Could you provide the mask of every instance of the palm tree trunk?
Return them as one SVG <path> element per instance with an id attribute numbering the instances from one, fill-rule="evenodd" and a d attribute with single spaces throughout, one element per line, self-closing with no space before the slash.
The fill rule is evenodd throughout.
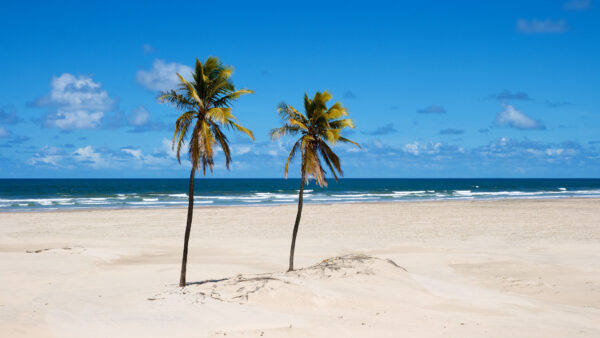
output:
<path id="1" fill-rule="evenodd" d="M 301 217 L 303 202 L 303 195 L 305 179 L 305 172 L 303 168 L 301 176 L 301 184 L 299 194 L 298 210 L 293 231 L 290 254 L 289 263 L 289 267 L 288 272 L 294 270 L 294 266 L 293 266 L 295 246 L 298 229 Z"/>
<path id="2" fill-rule="evenodd" d="M 190 174 L 189 187 L 189 193 L 188 210 L 186 227 L 184 241 L 183 255 L 182 262 L 180 279 L 179 286 L 184 288 L 186 284 L 186 271 L 188 250 L 188 246 L 191 229 L 193 212 L 194 200 L 194 184 L 195 168 L 193 166 Z"/>

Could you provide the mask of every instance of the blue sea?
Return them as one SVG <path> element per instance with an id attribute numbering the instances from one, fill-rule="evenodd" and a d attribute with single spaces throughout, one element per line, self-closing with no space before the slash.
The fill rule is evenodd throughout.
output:
<path id="1" fill-rule="evenodd" d="M 304 203 L 331 203 L 456 200 L 526 199 L 571 198 L 600 198 L 600 179 L 342 179 L 338 182 L 331 180 L 327 188 L 320 188 L 312 182 L 305 188 Z M 95 208 L 187 207 L 188 179 L 0 179 L 0 211 L 20 211 Z M 292 204 L 297 203 L 300 179 L 199 179 L 195 180 L 195 204 L 200 206 L 267 205 Z"/>

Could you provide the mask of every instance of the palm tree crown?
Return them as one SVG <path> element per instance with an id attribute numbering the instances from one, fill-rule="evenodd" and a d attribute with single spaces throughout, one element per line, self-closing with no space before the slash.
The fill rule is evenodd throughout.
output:
<path id="1" fill-rule="evenodd" d="M 236 90 L 230 78 L 233 71 L 232 67 L 223 65 L 216 57 L 208 57 L 204 65 L 197 59 L 191 82 L 187 80 L 177 72 L 180 82 L 177 89 L 159 93 L 158 99 L 163 102 L 173 103 L 183 113 L 176 121 L 173 139 L 173 148 L 177 143 L 176 152 L 177 158 L 180 163 L 180 153 L 182 146 L 187 140 L 192 123 L 196 121 L 192 129 L 188 150 L 193 169 L 199 170 L 201 161 L 204 174 L 208 167 L 212 173 L 214 162 L 214 146 L 219 144 L 224 154 L 227 169 L 231 161 L 231 154 L 227 138 L 223 132 L 222 127 L 232 128 L 246 134 L 254 139 L 252 132 L 239 124 L 237 119 L 231 112 L 231 103 L 242 95 L 254 92 L 247 89 Z"/>
<path id="2" fill-rule="evenodd" d="M 338 156 L 334 153 L 328 144 L 334 145 L 338 142 L 352 143 L 360 148 L 359 144 L 340 135 L 345 127 L 354 128 L 354 124 L 351 118 L 345 118 L 348 114 L 346 109 L 338 101 L 327 109 L 327 103 L 332 97 L 328 90 L 322 93 L 317 92 L 312 100 L 305 94 L 304 101 L 305 114 L 298 112 L 295 108 L 284 103 L 280 104 L 278 109 L 283 125 L 270 131 L 273 139 L 286 135 L 301 135 L 292 148 L 285 165 L 285 177 L 287 177 L 289 164 L 299 151 L 302 159 L 301 168 L 302 178 L 308 181 L 309 177 L 313 177 L 320 186 L 326 186 L 327 182 L 325 176 L 326 172 L 321 163 L 321 157 L 336 180 L 343 175 Z"/>

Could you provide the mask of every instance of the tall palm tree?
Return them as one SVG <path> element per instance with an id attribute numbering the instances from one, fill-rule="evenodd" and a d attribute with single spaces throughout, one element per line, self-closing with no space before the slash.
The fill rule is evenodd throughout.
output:
<path id="1" fill-rule="evenodd" d="M 215 146 L 219 146 L 224 153 L 227 170 L 231 161 L 231 154 L 228 140 L 223 131 L 224 127 L 236 130 L 246 134 L 254 139 L 252 132 L 240 125 L 231 111 L 231 104 L 242 95 L 254 92 L 246 89 L 236 90 L 230 78 L 233 71 L 232 67 L 223 65 L 216 57 L 209 57 L 203 65 L 197 58 L 192 78 L 189 82 L 177 72 L 180 82 L 177 89 L 159 93 L 158 99 L 162 102 L 174 104 L 182 113 L 176 121 L 172 147 L 176 149 L 177 160 L 181 163 L 180 155 L 182 146 L 187 143 L 189 157 L 192 165 L 189 183 L 189 197 L 187 219 L 184 241 L 183 255 L 179 286 L 183 288 L 186 284 L 186 270 L 189 239 L 192 221 L 194 197 L 194 182 L 195 172 L 199 171 L 201 166 L 204 176 L 208 167 L 212 174 L 214 162 Z"/>
<path id="2" fill-rule="evenodd" d="M 278 110 L 283 126 L 271 130 L 271 138 L 276 139 L 285 135 L 302 135 L 294 144 L 285 164 L 284 174 L 287 179 L 289 164 L 299 151 L 301 155 L 301 183 L 299 192 L 298 209 L 293 231 L 289 261 L 289 272 L 294 270 L 293 264 L 296 239 L 302 211 L 304 186 L 312 176 L 320 187 L 328 185 L 325 176 L 326 172 L 321 162 L 321 158 L 330 170 L 336 181 L 343 174 L 338 156 L 333 152 L 328 144 L 334 145 L 339 141 L 353 144 L 361 148 L 357 143 L 341 136 L 343 128 L 355 128 L 352 120 L 344 117 L 348 115 L 346 110 L 338 101 L 328 109 L 326 104 L 332 97 L 329 92 L 325 91 L 323 93 L 317 92 L 311 101 L 305 93 L 304 100 L 305 114 L 298 112 L 295 108 L 284 103 L 279 105 Z"/>

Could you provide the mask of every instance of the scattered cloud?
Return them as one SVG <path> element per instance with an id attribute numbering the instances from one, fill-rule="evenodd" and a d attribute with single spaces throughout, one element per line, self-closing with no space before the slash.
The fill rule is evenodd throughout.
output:
<path id="1" fill-rule="evenodd" d="M 193 70 L 188 66 L 174 62 L 168 63 L 160 59 L 156 59 L 153 64 L 152 68 L 148 70 L 139 70 L 136 74 L 136 80 L 138 84 L 152 91 L 157 91 L 174 89 L 180 81 L 176 74 L 177 72 L 185 78 L 189 78 Z"/>
<path id="2" fill-rule="evenodd" d="M 136 159 L 141 159 L 143 154 L 141 150 L 139 149 L 122 148 L 121 151 L 126 153 L 130 155 Z"/>
<path id="3" fill-rule="evenodd" d="M 100 83 L 94 82 L 91 77 L 81 75 L 77 77 L 69 73 L 65 73 L 58 77 L 55 76 L 51 81 L 51 90 L 49 94 L 43 97 L 36 99 L 31 105 L 38 107 L 46 107 L 52 110 L 43 118 L 43 125 L 47 127 L 53 127 L 63 130 L 92 129 L 100 127 L 106 112 L 114 109 L 115 105 L 115 101 L 109 97 L 107 92 L 103 90 Z"/>
<path id="4" fill-rule="evenodd" d="M 570 1 L 566 1 L 563 5 L 563 9 L 570 11 L 582 11 L 587 10 L 591 8 L 591 0 L 568 0 Z"/>
<path id="5" fill-rule="evenodd" d="M 537 129 L 538 130 L 542 130 L 546 129 L 542 122 L 534 119 L 528 116 L 517 110 L 511 105 L 503 105 L 504 110 L 497 115 L 496 120 L 496 126 L 506 126 L 511 127 L 516 129 L 527 130 Z"/>
<path id="6" fill-rule="evenodd" d="M 514 92 L 514 93 L 506 89 L 499 93 L 491 94 L 490 93 L 489 97 L 503 102 L 513 100 L 519 100 L 530 101 L 534 100 L 526 93 L 522 92 Z"/>
<path id="7" fill-rule="evenodd" d="M 10 106 L 0 107 L 0 123 L 7 125 L 14 125 L 23 121 L 23 120 L 19 118 L 14 107 Z"/>
<path id="8" fill-rule="evenodd" d="M 151 45 L 146 43 L 142 47 L 144 54 L 148 54 L 155 53 L 156 51 L 156 49 L 152 46 Z"/>
<path id="9" fill-rule="evenodd" d="M 101 154 L 94 150 L 89 144 L 88 146 L 81 148 L 76 149 L 72 154 L 73 157 L 76 161 L 87 164 L 93 168 L 105 168 L 109 166 L 108 162 L 101 155 Z"/>
<path id="10" fill-rule="evenodd" d="M 120 149 L 120 154 L 115 154 L 119 161 L 130 167 L 152 169 L 178 166 L 177 165 L 175 149 L 174 151 L 171 146 L 172 144 L 171 140 L 163 138 L 159 146 L 154 148 L 151 153 L 147 153 L 138 148 L 132 147 L 124 147 Z M 182 154 L 182 164 L 187 167 L 190 163 L 183 161 L 185 154 Z M 187 146 L 183 151 L 187 150 Z"/>
<path id="11" fill-rule="evenodd" d="M 521 158 L 522 159 L 535 159 L 552 163 L 559 160 L 568 161 L 578 156 L 586 157 L 590 155 L 588 151 L 583 148 L 578 142 L 568 141 L 557 143 L 547 143 L 536 141 L 531 141 L 527 139 L 520 140 L 502 137 L 492 141 L 486 145 L 478 147 L 473 149 L 474 154 L 482 158 L 511 159 Z"/>
<path id="12" fill-rule="evenodd" d="M 443 106 L 435 105 L 431 105 L 427 107 L 422 109 L 418 109 L 417 112 L 417 113 L 424 114 L 445 114 L 446 112 L 445 108 Z"/>
<path id="13" fill-rule="evenodd" d="M 464 133 L 464 130 L 460 129 L 448 128 L 447 129 L 443 129 L 439 131 L 439 134 L 444 135 L 459 135 Z"/>
<path id="14" fill-rule="evenodd" d="M 388 123 L 388 124 L 378 127 L 374 130 L 369 132 L 365 132 L 365 134 L 377 136 L 384 135 L 393 134 L 391 133 L 396 133 L 397 131 L 393 125 L 393 123 Z"/>
<path id="15" fill-rule="evenodd" d="M 127 132 L 137 133 L 142 132 L 163 130 L 166 129 L 166 125 L 161 122 L 152 121 L 151 116 L 149 112 L 144 106 L 141 105 L 131 111 L 133 112 L 127 116 L 127 121 L 129 126 L 134 127 Z"/>
<path id="16" fill-rule="evenodd" d="M 59 147 L 55 146 L 45 146 L 33 155 L 26 163 L 30 165 L 56 168 L 75 169 L 85 166 L 94 169 L 129 169 L 134 168 L 155 169 L 176 167 L 177 163 L 175 158 L 175 154 L 171 147 L 171 141 L 166 139 L 162 139 L 159 146 L 154 148 L 151 153 L 145 153 L 142 149 L 131 147 L 124 147 L 116 151 L 112 150 L 106 146 L 96 148 L 90 145 L 76 148 L 73 152 L 74 145 L 66 144 Z"/>
<path id="17" fill-rule="evenodd" d="M 79 110 L 77 111 L 72 111 L 68 112 L 60 111 L 55 114 L 47 115 L 45 120 L 44 125 L 50 127 L 55 127 L 62 130 L 91 129 L 95 129 L 101 125 L 101 121 L 104 116 L 104 112 L 91 112 L 83 110 Z"/>
<path id="18" fill-rule="evenodd" d="M 565 20 L 554 20 L 550 19 L 540 20 L 535 19 L 529 20 L 523 19 L 519 19 L 516 24 L 516 28 L 518 32 L 526 34 L 558 34 L 566 32 L 569 29 Z"/>
<path id="19" fill-rule="evenodd" d="M 371 172 L 373 167 L 393 169 L 393 173 L 402 173 L 416 177 L 435 175 L 446 172 L 451 172 L 465 177 L 499 175 L 518 176 L 531 176 L 550 175 L 557 172 L 572 173 L 583 169 L 588 170 L 590 166 L 598 167 L 597 161 L 600 157 L 598 151 L 593 146 L 583 147 L 579 143 L 571 141 L 557 142 L 545 142 L 501 137 L 482 145 L 468 148 L 455 144 L 439 141 L 414 141 L 398 145 L 383 142 L 376 139 L 362 144 L 363 148 L 356 152 L 351 149 L 337 151 L 343 152 L 344 163 L 348 172 Z"/>
<path id="20" fill-rule="evenodd" d="M 28 164 L 35 166 L 48 166 L 59 167 L 61 161 L 65 156 L 64 152 L 60 149 L 56 147 L 52 146 L 44 146 L 40 151 L 35 154 L 32 158 L 27 161 Z"/>
<path id="21" fill-rule="evenodd" d="M 413 141 L 415 142 L 405 144 L 401 148 L 402 152 L 416 156 L 425 155 L 435 155 L 451 153 L 462 153 L 463 151 L 461 147 L 459 147 L 440 142 L 431 141 L 422 143 L 423 142 Z"/>
<path id="22" fill-rule="evenodd" d="M 353 99 L 357 98 L 357 97 L 354 92 L 350 91 L 345 91 L 343 94 L 343 98 L 346 99 Z"/>
<path id="23" fill-rule="evenodd" d="M 140 105 L 132 111 L 132 114 L 128 117 L 128 121 L 130 125 L 135 126 L 141 126 L 146 125 L 149 121 L 150 123 L 150 115 L 146 108 Z"/>

